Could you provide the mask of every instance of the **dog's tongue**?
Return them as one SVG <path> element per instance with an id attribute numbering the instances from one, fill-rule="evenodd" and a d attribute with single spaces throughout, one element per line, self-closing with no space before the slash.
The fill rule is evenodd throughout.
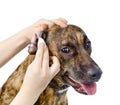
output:
<path id="1" fill-rule="evenodd" d="M 96 93 L 96 90 L 97 86 L 95 82 L 94 83 L 90 83 L 88 84 L 76 82 L 72 77 L 68 76 L 67 76 L 66 80 L 77 92 L 82 93 L 88 95 L 92 95 Z"/>
<path id="2" fill-rule="evenodd" d="M 96 93 L 96 86 L 97 88 L 96 83 L 92 83 L 90 84 L 81 84 L 81 85 L 84 90 L 88 95 L 92 95 Z"/>

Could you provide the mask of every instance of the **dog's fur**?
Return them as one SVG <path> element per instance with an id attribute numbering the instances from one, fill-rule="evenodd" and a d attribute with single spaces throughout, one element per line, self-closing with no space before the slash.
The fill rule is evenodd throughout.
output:
<path id="1" fill-rule="evenodd" d="M 86 84 L 88 85 L 98 81 L 100 79 L 102 72 L 98 66 L 92 59 L 90 56 L 91 52 L 91 44 L 85 33 L 82 29 L 78 27 L 73 25 L 69 25 L 65 28 L 61 28 L 60 26 L 56 25 L 55 25 L 49 29 L 45 32 L 44 32 L 42 37 L 43 37 L 49 49 L 50 56 L 54 55 L 58 58 L 60 62 L 61 68 L 60 72 L 56 75 L 47 87 L 40 96 L 35 104 L 36 105 L 68 105 L 66 94 L 68 87 L 71 86 L 76 90 L 81 93 L 87 94 L 82 88 L 79 84 L 80 83 Z M 34 59 L 35 55 L 31 55 L 29 54 L 27 58 L 22 62 L 14 72 L 8 79 L 4 85 L 3 85 L 0 97 L 0 105 L 9 105 L 18 92 L 22 84 L 26 70 L 29 65 Z"/>

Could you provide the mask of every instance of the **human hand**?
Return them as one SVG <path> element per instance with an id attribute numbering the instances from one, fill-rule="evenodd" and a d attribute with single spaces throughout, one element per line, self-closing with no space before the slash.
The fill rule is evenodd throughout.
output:
<path id="1" fill-rule="evenodd" d="M 33 35 L 36 33 L 40 33 L 38 32 L 45 30 L 47 28 L 49 28 L 55 24 L 60 25 L 62 27 L 66 27 L 67 25 L 67 21 L 63 18 L 60 18 L 51 20 L 45 19 L 41 19 L 36 22 L 30 26 L 24 29 L 17 34 L 23 35 L 23 37 L 27 39 L 29 42 L 29 44 L 31 40 Z"/>
<path id="2" fill-rule="evenodd" d="M 47 86 L 53 77 L 58 73 L 60 69 L 60 65 L 58 60 L 57 57 L 53 56 L 52 59 L 53 63 L 49 68 L 49 56 L 48 49 L 44 42 L 43 42 L 39 44 L 34 61 L 30 64 L 26 72 L 25 78 L 24 79 L 23 84 L 20 90 L 20 92 L 24 94 L 24 97 L 26 97 L 33 102 L 33 101 L 35 102 L 38 98 L 40 94 Z"/>

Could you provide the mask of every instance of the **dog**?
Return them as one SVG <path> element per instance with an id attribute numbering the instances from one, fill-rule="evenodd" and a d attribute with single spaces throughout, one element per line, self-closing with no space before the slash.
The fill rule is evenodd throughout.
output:
<path id="1" fill-rule="evenodd" d="M 43 91 L 38 99 L 34 105 L 68 105 L 68 101 L 66 96 L 68 88 L 71 86 L 79 93 L 87 95 L 92 95 L 96 93 L 96 83 L 100 78 L 102 74 L 102 70 L 100 68 L 90 56 L 92 50 L 91 47 L 91 43 L 86 34 L 80 27 L 73 25 L 68 25 L 67 27 L 63 28 L 57 25 L 55 25 L 48 29 L 47 31 L 43 32 L 42 37 L 45 41 L 48 47 L 50 56 L 55 56 L 59 59 L 60 63 L 60 71 L 51 81 L 45 90 Z M 9 105 L 19 91 L 23 81 L 26 70 L 30 63 L 34 60 L 35 54 L 29 54 L 28 56 L 18 67 L 12 74 L 5 83 L 2 88 L 0 96 L 0 105 Z"/>

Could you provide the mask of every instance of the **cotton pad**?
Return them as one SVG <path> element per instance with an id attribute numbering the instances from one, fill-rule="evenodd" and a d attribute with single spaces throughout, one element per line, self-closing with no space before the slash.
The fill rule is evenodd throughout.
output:
<path id="1" fill-rule="evenodd" d="M 44 43 L 46 45 L 45 41 L 40 37 L 38 40 L 37 46 L 39 46 L 40 43 Z"/>

